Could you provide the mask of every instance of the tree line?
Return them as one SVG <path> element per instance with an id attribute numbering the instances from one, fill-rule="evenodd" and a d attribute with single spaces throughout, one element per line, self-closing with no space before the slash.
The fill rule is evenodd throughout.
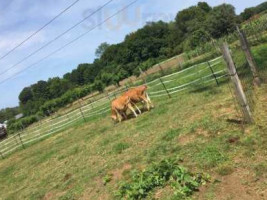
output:
<path id="1" fill-rule="evenodd" d="M 56 111 L 61 107 L 78 99 L 94 91 L 103 91 L 105 87 L 113 84 L 118 86 L 120 81 L 132 75 L 139 75 L 140 69 L 145 70 L 149 68 L 160 61 L 178 54 L 195 49 L 197 47 L 214 39 L 220 38 L 234 31 L 236 24 L 240 24 L 247 19 L 252 9 L 254 14 L 266 9 L 266 3 L 258 6 L 257 9 L 253 8 L 246 9 L 240 16 L 236 15 L 234 7 L 228 3 L 213 7 L 204 2 L 199 2 L 198 4 L 178 12 L 175 20 L 169 23 L 161 21 L 148 23 L 142 28 L 125 36 L 124 41 L 118 44 L 112 44 L 102 43 L 96 50 L 96 58 L 93 63 L 84 63 L 79 65 L 71 72 L 67 73 L 61 78 L 57 77 L 48 79 L 47 81 L 40 81 L 22 90 L 19 96 L 19 107 L 21 111 L 27 117 L 14 124 L 14 120 L 9 126 L 14 130 L 20 127 L 24 127 L 44 116 L 47 116 Z"/>

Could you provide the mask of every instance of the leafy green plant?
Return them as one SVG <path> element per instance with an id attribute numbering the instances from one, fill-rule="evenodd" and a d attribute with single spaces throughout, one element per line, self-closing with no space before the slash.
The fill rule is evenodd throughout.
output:
<path id="1" fill-rule="evenodd" d="M 161 187 L 169 185 L 174 189 L 174 195 L 182 198 L 190 195 L 197 190 L 199 186 L 206 183 L 209 179 L 208 175 L 200 174 L 194 174 L 190 172 L 185 168 L 181 166 L 173 159 L 165 159 L 158 163 L 153 164 L 145 170 L 141 171 L 133 170 L 131 180 L 127 182 L 122 182 L 116 194 L 119 198 L 124 199 L 140 199 L 144 198 L 157 187 Z"/>
<path id="2" fill-rule="evenodd" d="M 112 176 L 110 174 L 106 174 L 108 175 L 104 176 L 102 180 L 104 185 L 105 185 L 111 181 L 112 180 Z"/>

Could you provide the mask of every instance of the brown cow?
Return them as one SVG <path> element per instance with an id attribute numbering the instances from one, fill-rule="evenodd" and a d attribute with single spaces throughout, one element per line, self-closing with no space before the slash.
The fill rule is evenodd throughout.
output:
<path id="1" fill-rule="evenodd" d="M 137 115 L 134 109 L 133 108 L 131 101 L 129 96 L 127 96 L 123 95 L 112 101 L 111 106 L 111 118 L 115 121 L 119 120 L 117 121 L 121 122 L 122 120 L 122 116 L 126 119 L 127 119 L 126 112 L 128 108 L 134 113 L 135 117 L 137 117 Z"/>
<path id="2" fill-rule="evenodd" d="M 152 108 L 154 107 L 146 91 L 147 90 L 147 86 L 145 85 L 143 85 L 138 87 L 130 89 L 122 95 L 130 97 L 131 103 L 133 103 L 134 105 L 138 110 L 141 115 L 141 111 L 140 110 L 135 104 L 141 102 L 145 104 L 147 108 L 147 110 L 150 110 L 150 106 Z"/>

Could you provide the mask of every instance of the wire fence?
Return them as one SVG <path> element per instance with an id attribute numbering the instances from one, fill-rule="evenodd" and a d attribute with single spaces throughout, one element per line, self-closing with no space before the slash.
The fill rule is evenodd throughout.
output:
<path id="1" fill-rule="evenodd" d="M 110 102 L 129 88 L 124 87 L 117 91 L 108 94 L 100 99 L 67 113 L 61 116 L 47 120 L 25 129 L 0 142 L 0 155 L 3 157 L 18 149 L 26 148 L 28 144 L 41 140 L 46 137 L 71 127 L 77 124 L 88 121 L 92 118 L 99 116 L 105 116 L 110 110 Z M 173 95 L 186 90 L 195 89 L 195 86 L 200 84 L 205 85 L 215 82 L 215 78 L 219 80 L 223 79 L 226 75 L 224 68 L 222 57 L 218 57 L 218 58 L 192 66 L 181 71 L 166 75 L 147 83 L 148 87 L 148 93 L 151 98 L 155 98 L 167 96 L 169 94 Z M 214 69 L 213 74 L 210 70 L 211 66 Z"/>
<path id="2" fill-rule="evenodd" d="M 58 132 L 62 131 L 74 126 L 76 124 L 82 123 L 99 116 L 105 116 L 110 110 L 110 102 L 115 98 L 120 95 L 128 89 L 127 85 L 114 92 L 107 93 L 99 99 L 89 103 L 90 104 L 82 105 L 79 101 L 79 107 L 71 111 L 60 116 L 43 121 L 25 129 L 15 134 L 0 142 L 0 155 L 2 158 L 18 149 L 26 148 L 29 144 L 40 140 Z M 196 91 L 211 85 L 218 86 L 225 83 L 229 83 L 229 73 L 226 69 L 224 60 L 222 56 L 217 56 L 219 57 L 193 65 L 179 71 L 166 75 L 163 70 L 161 76 L 149 82 L 145 81 L 148 87 L 148 93 L 150 97 L 155 99 L 164 97 L 171 98 L 179 96 L 183 92 L 189 92 Z M 248 66 L 248 62 L 244 62 L 246 59 L 241 45 L 236 45 L 232 47 L 234 51 L 240 52 L 233 55 L 239 55 L 233 59 L 237 64 L 237 72 L 240 76 L 246 96 L 247 96 L 249 106 L 253 109 L 255 103 L 253 94 L 254 94 L 252 82 L 253 77 L 250 69 Z M 229 84 L 229 88 L 236 106 L 236 111 L 242 115 L 242 112 L 234 94 L 232 86 Z M 263 32 L 261 37 L 265 37 L 265 33 Z M 248 39 L 249 43 L 253 42 Z M 248 38 L 252 38 L 250 35 Z"/>

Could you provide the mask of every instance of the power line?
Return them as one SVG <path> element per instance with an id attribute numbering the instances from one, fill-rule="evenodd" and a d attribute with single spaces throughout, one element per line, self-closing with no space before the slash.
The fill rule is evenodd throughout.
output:
<path id="1" fill-rule="evenodd" d="M 115 0 L 110 0 L 96 10 L 86 17 L 74 25 L 69 28 L 65 31 L 57 36 L 53 39 L 51 40 L 47 43 L 25 57 L 18 62 L 7 69 L 1 72 L 0 75 L 2 75 L 9 71 L 26 60 L 34 55 L 57 40 L 76 27 L 92 16 L 98 12 L 113 1 Z"/>
<path id="2" fill-rule="evenodd" d="M 6 53 L 0 57 L 0 61 L 1 60 L 7 56 L 21 46 L 29 40 L 34 36 L 44 29 L 47 26 L 54 21 L 64 13 L 72 7 L 81 0 L 77 0 L 71 4 L 59 13 L 59 14 L 54 17 L 49 21 L 41 27 L 36 31 L 30 35 L 25 39 L 21 42 Z"/>
<path id="3" fill-rule="evenodd" d="M 75 42 L 81 38 L 95 29 L 105 23 L 109 20 L 125 10 L 137 2 L 139 0 L 134 0 L 134 1 L 124 7 L 109 17 L 89 30 L 85 32 L 71 41 L 67 43 L 61 47 L 44 57 L 31 65 L 30 65 L 22 70 L 14 74 L 8 78 L 0 82 L 0 84 L 1 84 L 12 78 L 17 75 L 30 68 L 36 65 L 46 59 L 63 49 L 71 44 Z"/>

